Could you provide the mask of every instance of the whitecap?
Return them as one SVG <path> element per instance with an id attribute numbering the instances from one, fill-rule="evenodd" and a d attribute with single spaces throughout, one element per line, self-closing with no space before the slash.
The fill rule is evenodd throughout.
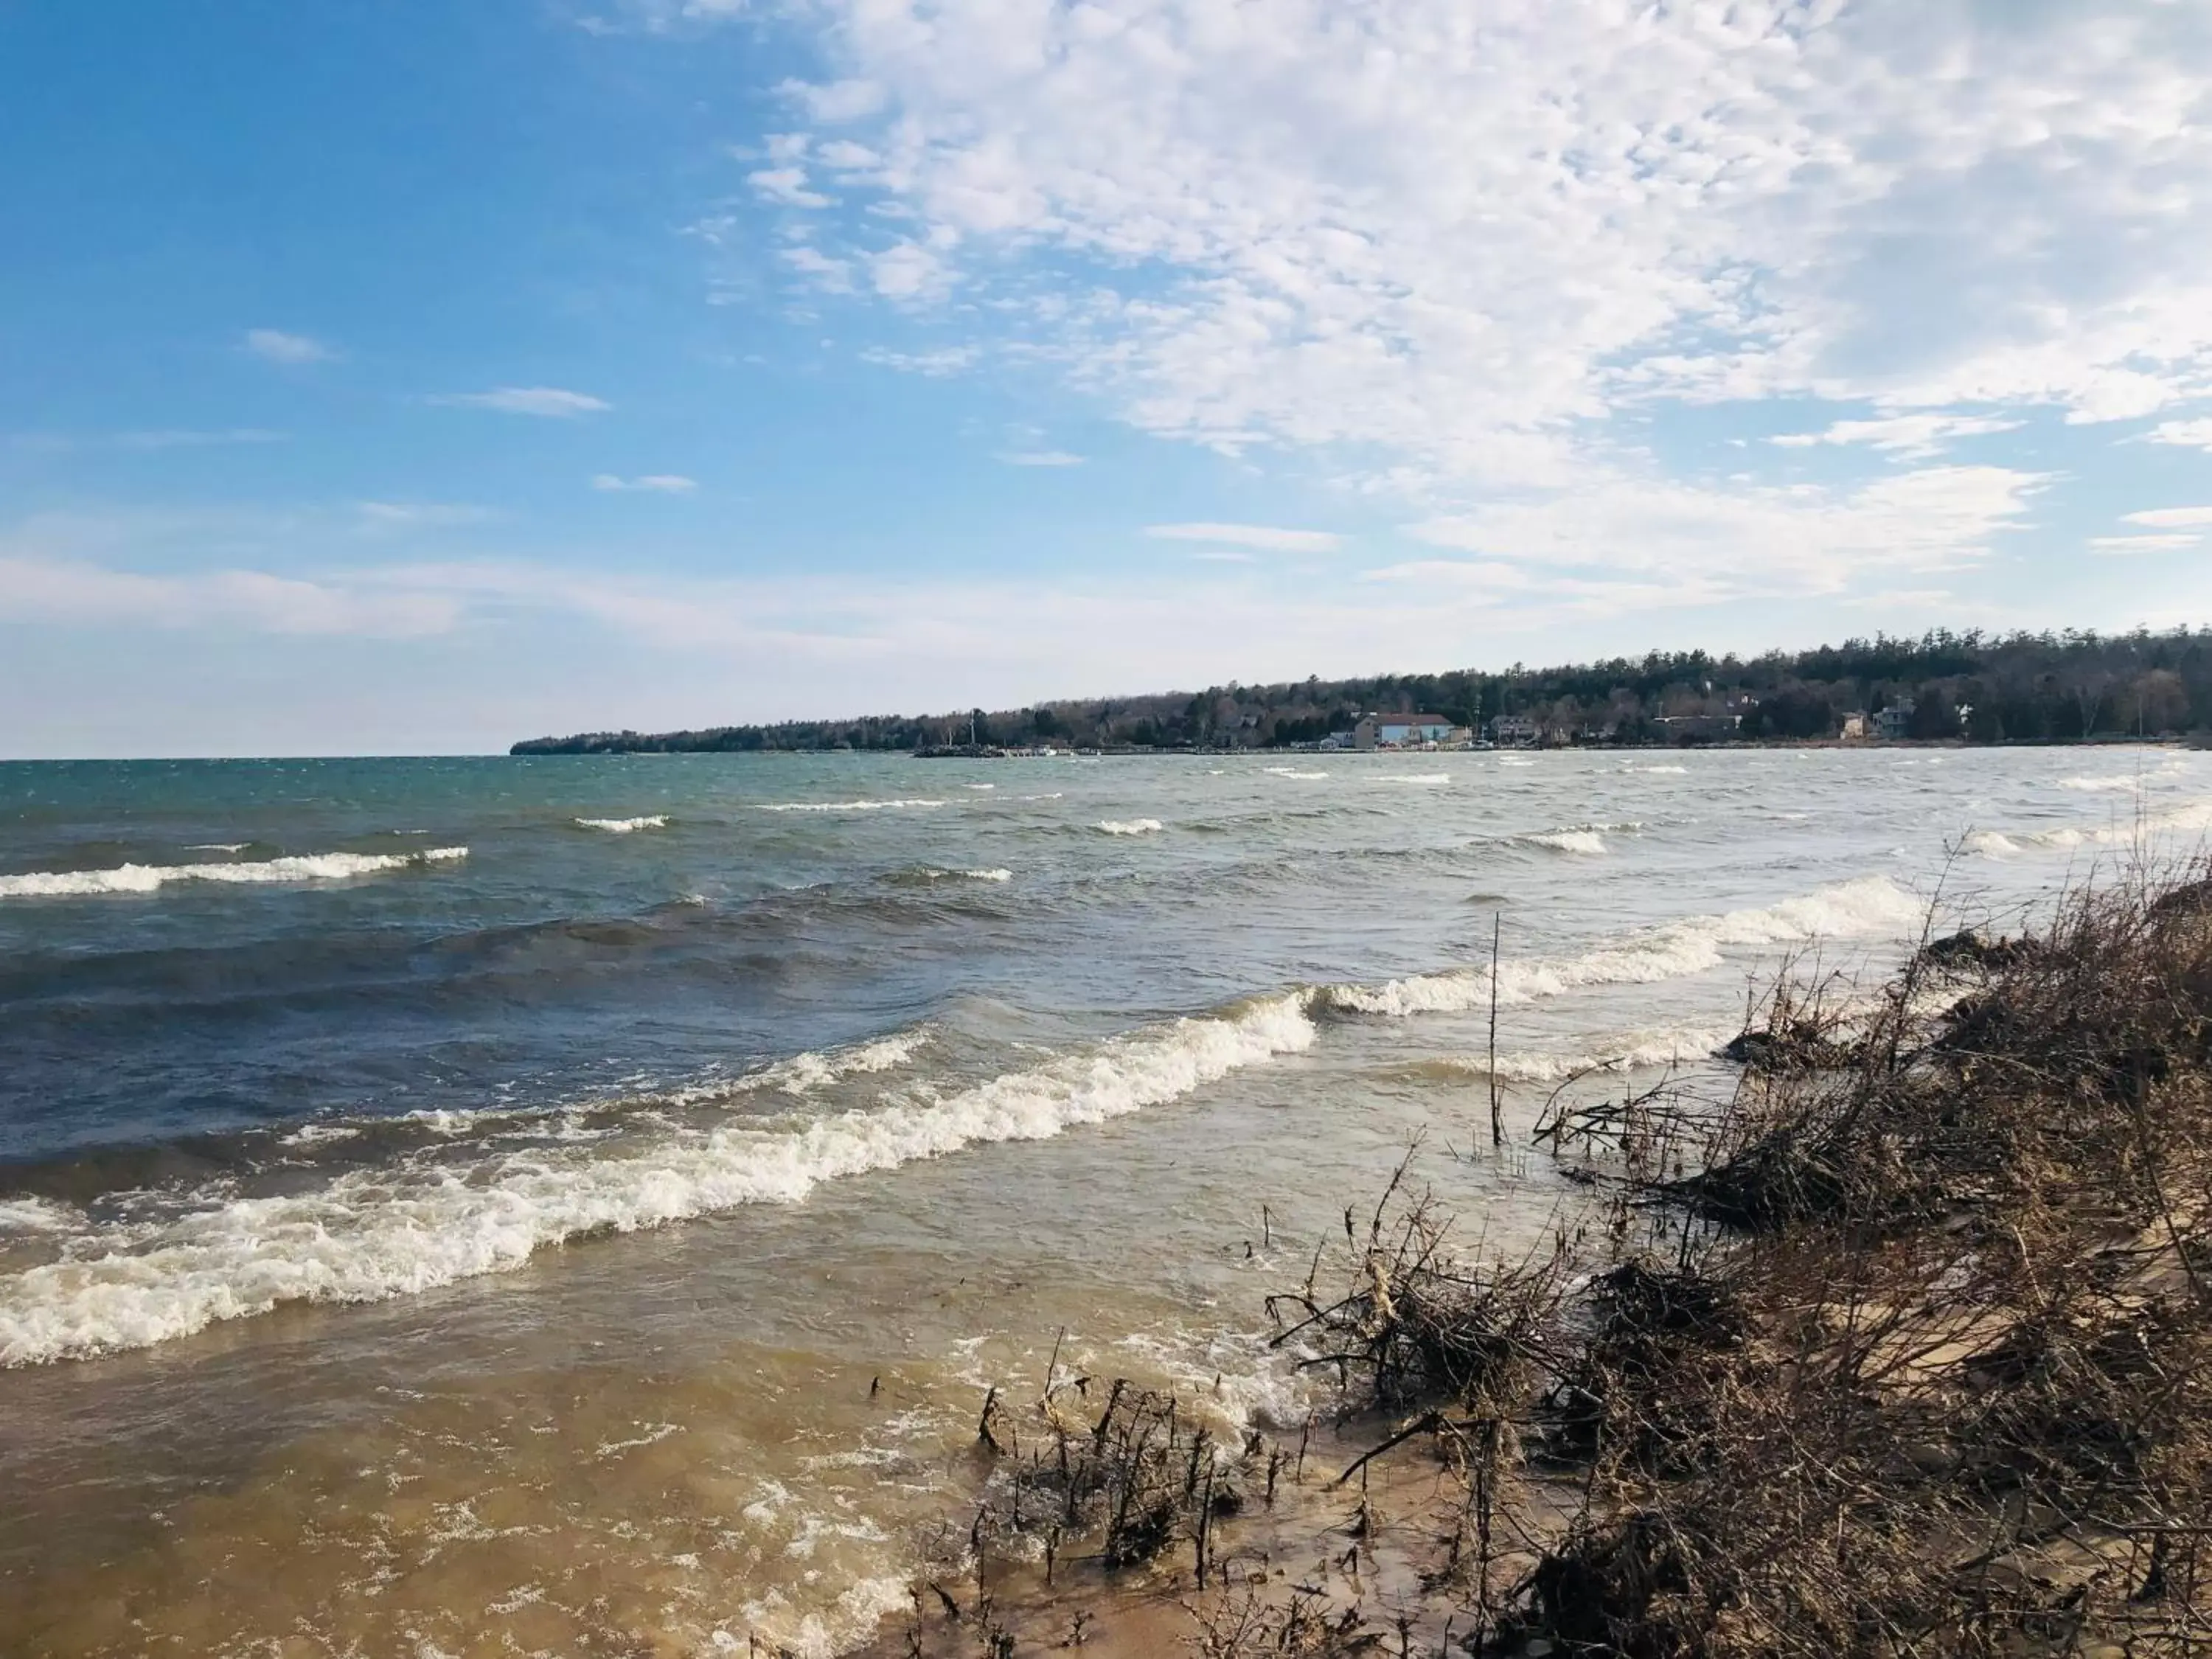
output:
<path id="1" fill-rule="evenodd" d="M 1450 774 L 1439 772 L 1415 774 L 1389 774 L 1378 775 L 1375 781 L 1387 783 L 1397 783 L 1414 785 L 1443 785 L 1450 782 Z"/>
<path id="2" fill-rule="evenodd" d="M 1283 766 L 1272 766 L 1262 769 L 1267 774 L 1299 781 L 1318 781 L 1326 779 L 1329 775 L 1326 770 L 1303 769 Z"/>
<path id="3" fill-rule="evenodd" d="M 1162 821 L 1152 818 L 1139 818 L 1132 820 L 1103 820 L 1096 826 L 1099 830 L 1112 836 L 1139 836 L 1160 832 L 1164 828 Z"/>
<path id="4" fill-rule="evenodd" d="M 800 1201 L 822 1182 L 951 1154 L 976 1144 L 1042 1139 L 1177 1099 L 1236 1069 L 1309 1047 L 1316 1036 L 1302 994 L 1260 999 L 1217 1015 L 1183 1018 L 990 1079 L 942 1098 L 845 1111 L 794 1127 L 742 1121 L 605 1154 L 588 1146 L 538 1146 L 489 1157 L 465 1176 L 447 1167 L 349 1170 L 316 1191 L 239 1199 L 133 1234 L 131 1247 L 34 1267 L 0 1280 L 0 1364 L 21 1365 L 151 1345 L 289 1304 L 373 1302 L 519 1267 L 543 1247 L 586 1234 L 649 1229 L 750 1203 Z"/>
<path id="5" fill-rule="evenodd" d="M 298 883 L 338 880 L 460 860 L 467 856 L 466 847 L 449 847 L 409 854 L 367 854 L 337 852 L 282 857 L 264 861 L 171 866 L 123 865 L 113 868 L 0 875 L 0 898 L 82 896 L 107 894 L 146 894 L 175 882 L 196 881 L 237 884 Z"/>
<path id="6" fill-rule="evenodd" d="M 580 827 L 620 834 L 632 833 L 641 830 L 665 828 L 669 821 L 665 815 L 646 815 L 624 818 L 598 818 L 578 817 L 574 822 Z"/>
<path id="7" fill-rule="evenodd" d="M 1507 1006 L 1593 986 L 1647 984 L 1698 975 L 1723 965 L 1725 947 L 1799 943 L 1822 938 L 1907 937 L 1925 920 L 1925 903 L 1885 876 L 1866 876 L 1764 907 L 1680 921 L 1594 946 L 1576 957 L 1507 961 L 1498 970 L 1498 1002 Z M 1344 1012 L 1396 1018 L 1426 1012 L 1464 1012 L 1484 1006 L 1490 999 L 1490 974 L 1486 964 L 1394 980 L 1378 986 L 1337 985 L 1319 992 L 1320 1006 Z"/>
<path id="8" fill-rule="evenodd" d="M 1548 848 L 1561 852 L 1589 856 L 1602 856 L 1608 850 L 1601 835 L 1593 830 L 1568 830 L 1559 831 L 1530 834 L 1516 838 L 1528 844 Z"/>

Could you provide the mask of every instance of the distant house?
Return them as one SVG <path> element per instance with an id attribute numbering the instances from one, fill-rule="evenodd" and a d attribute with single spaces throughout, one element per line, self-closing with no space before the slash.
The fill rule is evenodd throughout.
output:
<path id="1" fill-rule="evenodd" d="M 1846 714 L 1842 717 L 1840 736 L 1844 741 L 1863 741 L 1869 736 L 1869 716 L 1863 712 Z"/>
<path id="2" fill-rule="evenodd" d="M 1908 701 L 1890 705 L 1874 715 L 1875 735 L 1886 741 L 1894 741 L 1908 738 L 1916 710 L 1915 702 Z"/>
<path id="3" fill-rule="evenodd" d="M 1381 748 L 1407 748 L 1444 745 L 1458 728 L 1449 718 L 1429 714 L 1368 714 L 1352 730 L 1352 747 L 1363 750 Z"/>
<path id="4" fill-rule="evenodd" d="M 1491 740 L 1499 746 L 1527 747 L 1535 744 L 1540 733 L 1534 718 L 1526 715 L 1498 715 L 1490 724 Z"/>

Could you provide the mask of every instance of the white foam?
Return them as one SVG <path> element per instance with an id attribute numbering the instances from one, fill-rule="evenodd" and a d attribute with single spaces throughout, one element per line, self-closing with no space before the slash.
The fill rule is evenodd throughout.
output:
<path id="1" fill-rule="evenodd" d="M 1500 1080 L 1552 1085 L 1579 1074 L 1654 1068 L 1703 1060 L 1738 1033 L 1732 1027 L 1682 1026 L 1622 1033 L 1582 1052 L 1527 1051 L 1499 1053 L 1494 1071 Z M 1443 1069 L 1479 1079 L 1491 1074 L 1487 1056 L 1471 1054 L 1450 1056 L 1433 1063 Z"/>
<path id="2" fill-rule="evenodd" d="M 188 845 L 185 850 L 209 850 L 232 853 L 241 851 L 252 844 L 249 841 L 229 843 L 203 843 Z"/>
<path id="3" fill-rule="evenodd" d="M 820 812 L 915 810 L 942 808 L 947 803 L 942 799 L 900 798 L 885 799 L 859 799 L 829 802 L 792 802 L 760 804 L 757 810 L 773 812 Z"/>
<path id="4" fill-rule="evenodd" d="M 1012 872 L 1006 868 L 994 867 L 963 870 L 927 869 L 919 872 L 925 880 L 968 880 L 991 883 L 1004 883 L 1011 881 Z"/>
<path id="5" fill-rule="evenodd" d="M 1450 782 L 1450 775 L 1444 773 L 1425 773 L 1421 774 L 1394 774 L 1380 775 L 1375 781 L 1379 782 L 1418 785 L 1443 785 Z"/>
<path id="6" fill-rule="evenodd" d="M 997 785 L 984 781 L 983 783 L 970 783 L 964 786 L 966 789 L 976 792 L 988 792 L 995 790 Z"/>
<path id="7" fill-rule="evenodd" d="M 1886 877 L 1869 875 L 1760 908 L 1687 919 L 1601 944 L 1572 958 L 1508 960 L 1498 969 L 1498 1000 L 1508 1006 L 1591 986 L 1655 983 L 1706 972 L 1723 964 L 1725 947 L 1797 943 L 1821 938 L 1908 937 L 1921 925 L 1924 902 Z M 1335 985 L 1319 994 L 1322 1006 L 1348 1012 L 1400 1018 L 1418 1013 L 1468 1012 L 1486 1005 L 1491 991 L 1486 965 L 1403 978 L 1376 986 Z"/>
<path id="8" fill-rule="evenodd" d="M 646 815 L 624 818 L 597 818 L 579 817 L 574 820 L 578 826 L 617 834 L 633 833 L 641 830 L 665 828 L 669 821 L 665 815 Z"/>
<path id="9" fill-rule="evenodd" d="M 1285 778 L 1304 781 L 1318 781 L 1326 779 L 1329 775 L 1326 770 L 1304 770 L 1290 767 L 1275 766 L 1261 769 L 1267 774 Z"/>
<path id="10" fill-rule="evenodd" d="M 978 1143 L 1042 1139 L 1176 1099 L 1237 1068 L 1310 1046 L 1316 1034 L 1301 994 L 1255 1000 L 1218 1015 L 1182 1019 L 994 1079 L 942 1099 L 846 1111 L 797 1127 L 731 1123 L 702 1133 L 673 1136 L 605 1157 L 581 1145 L 538 1147 L 489 1157 L 472 1167 L 409 1165 L 348 1171 L 316 1192 L 242 1199 L 142 1231 L 131 1249 L 35 1267 L 0 1281 L 0 1364 L 17 1365 L 148 1346 L 287 1304 L 374 1302 L 520 1266 L 540 1248 L 586 1233 L 647 1229 L 750 1203 L 800 1201 L 819 1183 L 946 1155 Z"/>
<path id="11" fill-rule="evenodd" d="M 430 849 L 413 854 L 368 854 L 338 852 L 283 857 L 263 861 L 176 866 L 125 865 L 106 869 L 0 875 L 0 899 L 151 893 L 171 883 L 190 881 L 236 884 L 295 883 L 337 880 L 459 860 L 468 855 L 465 846 Z"/>
<path id="12" fill-rule="evenodd" d="M 1603 856 L 1608 850 L 1601 836 L 1595 830 L 1579 829 L 1528 835 L 1517 838 L 1529 844 L 1548 848 L 1559 851 L 1588 856 Z"/>
<path id="13" fill-rule="evenodd" d="M 360 1126 L 341 1123 L 312 1122 L 301 1126 L 282 1138 L 279 1144 L 291 1147 L 303 1147 L 356 1139 L 363 1132 Z"/>
<path id="14" fill-rule="evenodd" d="M 35 1198 L 0 1200 L 0 1234 L 47 1234 L 80 1231 L 85 1224 L 80 1212 L 50 1200 Z"/>
<path id="15" fill-rule="evenodd" d="M 1096 827 L 1107 834 L 1114 836 L 1139 836 L 1160 832 L 1164 828 L 1162 822 L 1153 818 L 1140 818 L 1133 820 L 1103 820 Z"/>
<path id="16" fill-rule="evenodd" d="M 1627 772 L 1653 775 L 1686 775 L 1687 768 L 1680 765 L 1667 764 L 1668 765 L 1632 766 L 1622 769 Z"/>
<path id="17" fill-rule="evenodd" d="M 2062 825 L 2043 830 L 1978 830 L 1968 833 L 1960 842 L 1962 851 L 1982 857 L 2008 858 L 2040 848 L 2068 852 L 2083 847 L 2149 848 L 2162 836 L 2203 836 L 2212 830 L 2212 800 L 2197 800 L 2159 813 L 2139 811 L 2124 820 L 2098 826 Z"/>

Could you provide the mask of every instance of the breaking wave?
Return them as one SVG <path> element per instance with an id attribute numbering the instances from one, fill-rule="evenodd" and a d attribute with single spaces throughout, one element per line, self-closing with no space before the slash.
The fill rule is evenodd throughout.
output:
<path id="1" fill-rule="evenodd" d="M 1379 775 L 1374 781 L 1383 783 L 1398 783 L 1413 785 L 1443 785 L 1450 782 L 1450 774 L 1439 772 L 1436 773 Z"/>
<path id="2" fill-rule="evenodd" d="M 1869 875 L 1770 906 L 1668 923 L 1618 941 L 1604 942 L 1573 957 L 1506 961 L 1498 969 L 1498 1000 L 1510 1006 L 1592 986 L 1654 983 L 1705 972 L 1723 965 L 1724 947 L 1798 943 L 1820 938 L 1902 938 L 1921 925 L 1924 902 L 1886 877 Z M 1468 1012 L 1485 1006 L 1490 998 L 1490 974 L 1486 965 L 1412 976 L 1376 986 L 1341 985 L 1319 993 L 1320 1006 L 1346 1014 L 1402 1018 L 1416 1013 Z"/>
<path id="3" fill-rule="evenodd" d="M 1522 843 L 1580 855 L 1597 856 L 1605 854 L 1608 850 L 1600 833 L 1594 830 L 1569 830 L 1558 831 L 1530 834 L 1515 838 Z"/>
<path id="4" fill-rule="evenodd" d="M 404 854 L 368 854 L 339 852 L 283 857 L 260 861 L 172 866 L 125 865 L 106 869 L 0 875 L 0 899 L 151 893 L 171 883 L 195 881 L 239 884 L 333 881 L 460 860 L 468 855 L 466 847 L 450 847 Z"/>
<path id="5" fill-rule="evenodd" d="M 1329 775 L 1326 770 L 1304 769 L 1285 766 L 1272 766 L 1262 769 L 1266 774 L 1290 779 L 1304 781 L 1318 781 L 1326 779 Z"/>
<path id="6" fill-rule="evenodd" d="M 624 818 L 598 818 L 578 817 L 574 822 L 580 827 L 618 834 L 630 833 L 646 830 L 665 828 L 669 820 L 665 815 L 647 815 Z"/>
<path id="7" fill-rule="evenodd" d="M 1704 1060 L 1737 1034 L 1734 1027 L 1684 1026 L 1625 1033 L 1583 1052 L 1523 1051 L 1503 1052 L 1496 1056 L 1495 1074 L 1500 1080 L 1535 1084 L 1555 1084 L 1577 1075 L 1640 1070 Z M 1447 1080 L 1492 1076 L 1492 1064 L 1483 1054 L 1464 1054 L 1415 1060 L 1401 1069 L 1407 1073 Z"/>
<path id="8" fill-rule="evenodd" d="M 1160 820 L 1147 817 L 1131 820 L 1103 820 L 1096 826 L 1100 830 L 1110 836 L 1139 836 L 1161 832 L 1164 826 Z"/>
<path id="9" fill-rule="evenodd" d="M 940 1099 L 849 1110 L 800 1125 L 735 1122 L 640 1144 L 624 1156 L 607 1156 L 587 1143 L 540 1146 L 488 1158 L 471 1170 L 406 1164 L 349 1170 L 318 1191 L 247 1198 L 137 1231 L 122 1248 L 43 1264 L 0 1281 L 0 1365 L 22 1365 L 148 1346 L 289 1304 L 373 1302 L 519 1267 L 539 1249 L 586 1234 L 644 1230 L 751 1203 L 800 1201 L 820 1182 L 946 1155 L 978 1143 L 1043 1139 L 1178 1098 L 1237 1068 L 1310 1046 L 1316 1034 L 1302 994 L 1259 999 L 1216 1015 L 1184 1018 L 990 1079 Z"/>

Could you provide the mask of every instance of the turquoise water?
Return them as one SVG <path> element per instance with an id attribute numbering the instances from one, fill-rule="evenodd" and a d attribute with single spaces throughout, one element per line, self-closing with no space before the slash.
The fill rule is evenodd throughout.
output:
<path id="1" fill-rule="evenodd" d="M 1244 1419 L 1303 1408 L 1254 1340 L 1264 1260 L 1241 1253 L 1262 1202 L 1287 1231 L 1319 1226 L 1426 1130 L 1440 1187 L 1501 1238 L 1540 1230 L 1562 1192 L 1526 1153 L 1457 1158 L 1484 1094 L 1492 918 L 1503 929 L 1499 1072 L 1517 1125 L 1567 1073 L 1595 1062 L 1694 1068 L 1740 1019 L 1747 986 L 1787 956 L 1844 969 L 1894 960 L 1939 890 L 1959 916 L 2013 913 L 2138 847 L 2192 848 L 2210 817 L 2212 757 L 2154 750 L 1847 750 L 939 762 L 865 757 L 689 757 L 0 766 L 0 1479 L 38 1497 L 0 1521 L 0 1580 L 35 1609 L 36 1652 L 141 1651 L 91 1608 L 125 1607 L 202 1651 L 251 1651 L 278 1628 L 362 1644 L 525 1631 L 714 1652 L 720 1631 L 842 1646 L 903 1580 L 922 1528 L 964 1478 L 951 1458 L 987 1382 L 1034 1366 L 1062 1326 L 1086 1364 L 1221 1381 L 1221 1410 Z M 293 1570 L 242 1589 L 210 1564 L 272 1550 Z M 901 1406 L 864 1403 L 890 1367 Z"/>

